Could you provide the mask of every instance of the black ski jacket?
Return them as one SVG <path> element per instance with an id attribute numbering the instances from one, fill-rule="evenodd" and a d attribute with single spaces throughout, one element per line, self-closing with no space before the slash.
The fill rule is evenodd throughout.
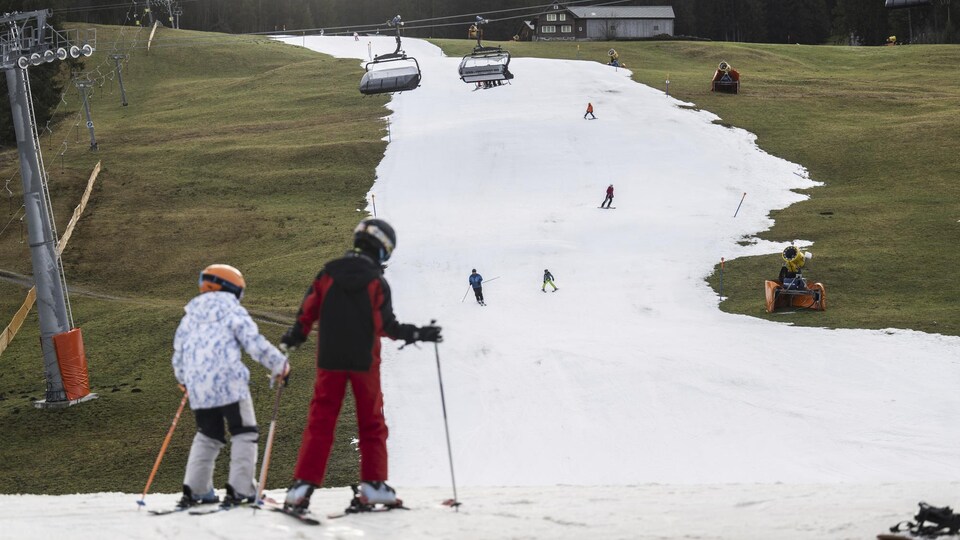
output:
<path id="1" fill-rule="evenodd" d="M 350 251 L 342 258 L 328 262 L 316 277 L 306 293 L 293 325 L 280 340 L 289 346 L 298 346 L 306 340 L 315 322 L 318 323 L 318 340 L 317 363 L 319 368 L 331 370 L 367 371 L 380 361 L 381 337 L 410 341 L 415 340 L 418 326 L 399 323 L 393 313 L 390 288 L 383 276 L 382 269 L 373 259 L 358 251 Z"/>

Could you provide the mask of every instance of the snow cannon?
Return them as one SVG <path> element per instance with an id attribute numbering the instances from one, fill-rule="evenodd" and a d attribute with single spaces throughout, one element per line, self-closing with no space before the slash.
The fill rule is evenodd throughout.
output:
<path id="1" fill-rule="evenodd" d="M 826 309 L 825 289 L 822 283 L 817 282 L 809 286 L 802 274 L 802 270 L 806 262 L 812 259 L 812 253 L 804 251 L 793 245 L 789 245 L 781 253 L 781 258 L 783 262 L 777 281 L 765 280 L 766 312 L 771 313 L 780 308 L 803 308 L 821 311 Z"/>
<path id="2" fill-rule="evenodd" d="M 711 91 L 735 94 L 739 94 L 740 78 L 739 72 L 733 68 L 726 61 L 721 61 L 719 64 L 711 83 Z"/>
<path id="3" fill-rule="evenodd" d="M 619 60 L 619 54 L 615 49 L 611 48 L 607 52 L 609 59 L 608 65 L 616 67 L 625 67 Z"/>

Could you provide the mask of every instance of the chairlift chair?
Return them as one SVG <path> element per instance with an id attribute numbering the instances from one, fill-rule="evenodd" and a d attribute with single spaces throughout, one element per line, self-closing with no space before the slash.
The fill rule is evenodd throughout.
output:
<path id="1" fill-rule="evenodd" d="M 365 65 L 365 73 L 361 79 L 359 89 L 362 94 L 369 95 L 399 92 L 416 89 L 420 84 L 422 76 L 417 60 L 413 56 L 408 57 L 401 49 L 400 26 L 403 24 L 399 15 L 387 24 L 397 27 L 396 44 L 396 50 L 392 53 L 375 56 L 373 60 Z"/>
<path id="2" fill-rule="evenodd" d="M 513 79 L 514 75 L 509 71 L 510 53 L 500 47 L 486 47 L 481 44 L 482 31 L 477 31 L 477 45 L 470 54 L 463 57 L 459 67 L 460 78 L 467 83 L 480 83 L 502 81 Z M 478 17 L 476 22 L 477 28 L 489 21 Z"/>

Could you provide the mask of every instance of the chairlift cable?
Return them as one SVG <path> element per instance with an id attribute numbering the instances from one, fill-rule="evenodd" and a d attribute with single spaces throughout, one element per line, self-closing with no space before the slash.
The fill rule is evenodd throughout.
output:
<path id="1" fill-rule="evenodd" d="M 426 22 L 448 19 L 475 17 L 484 14 L 497 14 L 518 11 L 524 11 L 551 7 L 553 3 L 518 8 L 514 8 L 437 17 L 405 21 L 405 29 L 433 28 L 463 25 L 464 21 L 443 24 L 411 26 Z M 285 30 L 283 32 L 269 31 L 248 33 L 243 35 L 269 35 L 310 32 L 324 30 L 328 35 L 330 30 L 379 29 L 384 23 L 355 25 Z M 534 11 L 523 15 L 491 19 L 490 22 L 497 22 L 527 16 L 539 14 L 543 11 Z M 594 6 L 602 6 L 625 3 L 632 0 L 613 0 L 597 4 L 590 4 Z M 567 5 L 588 3 L 592 0 L 575 0 L 564 3 Z M 341 34 L 341 32 L 334 32 L 334 34 Z M 466 23 L 472 22 L 469 19 Z"/>

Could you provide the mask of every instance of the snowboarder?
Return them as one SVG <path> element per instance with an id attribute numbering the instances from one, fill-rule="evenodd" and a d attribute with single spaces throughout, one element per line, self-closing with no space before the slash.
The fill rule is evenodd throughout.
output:
<path id="1" fill-rule="evenodd" d="M 600 208 L 609 208 L 614 198 L 614 188 L 612 184 L 607 187 L 606 193 L 606 197 L 602 203 Z"/>
<path id="2" fill-rule="evenodd" d="M 177 506 L 183 508 L 197 504 L 218 502 L 213 486 L 214 461 L 226 443 L 224 421 L 231 436 L 231 457 L 229 475 L 223 506 L 229 506 L 253 501 L 255 496 L 254 473 L 257 456 L 258 430 L 248 384 L 250 372 L 241 361 L 241 348 L 270 371 L 274 380 L 289 376 L 289 366 L 285 355 L 260 334 L 257 326 L 241 303 L 246 283 L 240 271 L 229 265 L 215 264 L 205 268 L 199 275 L 199 294 L 183 308 L 186 313 L 176 330 L 172 363 L 176 380 L 185 388 L 196 419 L 197 429 L 190 451 L 183 483 L 183 497 Z"/>
<path id="3" fill-rule="evenodd" d="M 553 291 L 556 291 L 557 289 L 556 285 L 553 282 L 554 277 L 553 276 L 548 269 L 545 269 L 543 279 L 542 292 L 546 292 L 545 288 L 548 284 L 553 287 Z"/>
<path id="4" fill-rule="evenodd" d="M 383 276 L 382 265 L 388 260 L 397 242 L 392 226 L 380 219 L 365 219 L 354 229 L 353 248 L 342 257 L 326 263 L 307 290 L 294 323 L 281 339 L 281 347 L 291 351 L 305 341 L 315 323 L 318 327 L 317 374 L 313 395 L 294 473 L 294 482 L 287 492 L 284 504 L 284 511 L 301 515 L 307 512 L 311 494 L 323 481 L 334 441 L 334 432 L 347 385 L 352 385 L 359 431 L 360 473 L 359 499 L 363 505 L 382 504 L 395 507 L 400 504 L 393 488 L 386 484 L 388 467 L 386 439 L 388 431 L 383 414 L 383 399 L 380 382 L 380 339 L 386 337 L 411 343 L 419 341 L 442 342 L 441 327 L 435 326 L 419 327 L 398 322 L 393 312 L 390 288 Z"/>
<path id="5" fill-rule="evenodd" d="M 586 111 L 583 118 L 587 120 L 587 115 L 591 115 L 592 119 L 596 119 L 596 118 L 593 111 L 594 111 L 592 103 L 588 103 Z"/>
<path id="6" fill-rule="evenodd" d="M 472 272 L 468 279 L 470 285 L 473 289 L 477 302 L 481 305 L 485 305 L 482 290 L 482 283 L 483 279 L 476 269 L 472 269 Z"/>

